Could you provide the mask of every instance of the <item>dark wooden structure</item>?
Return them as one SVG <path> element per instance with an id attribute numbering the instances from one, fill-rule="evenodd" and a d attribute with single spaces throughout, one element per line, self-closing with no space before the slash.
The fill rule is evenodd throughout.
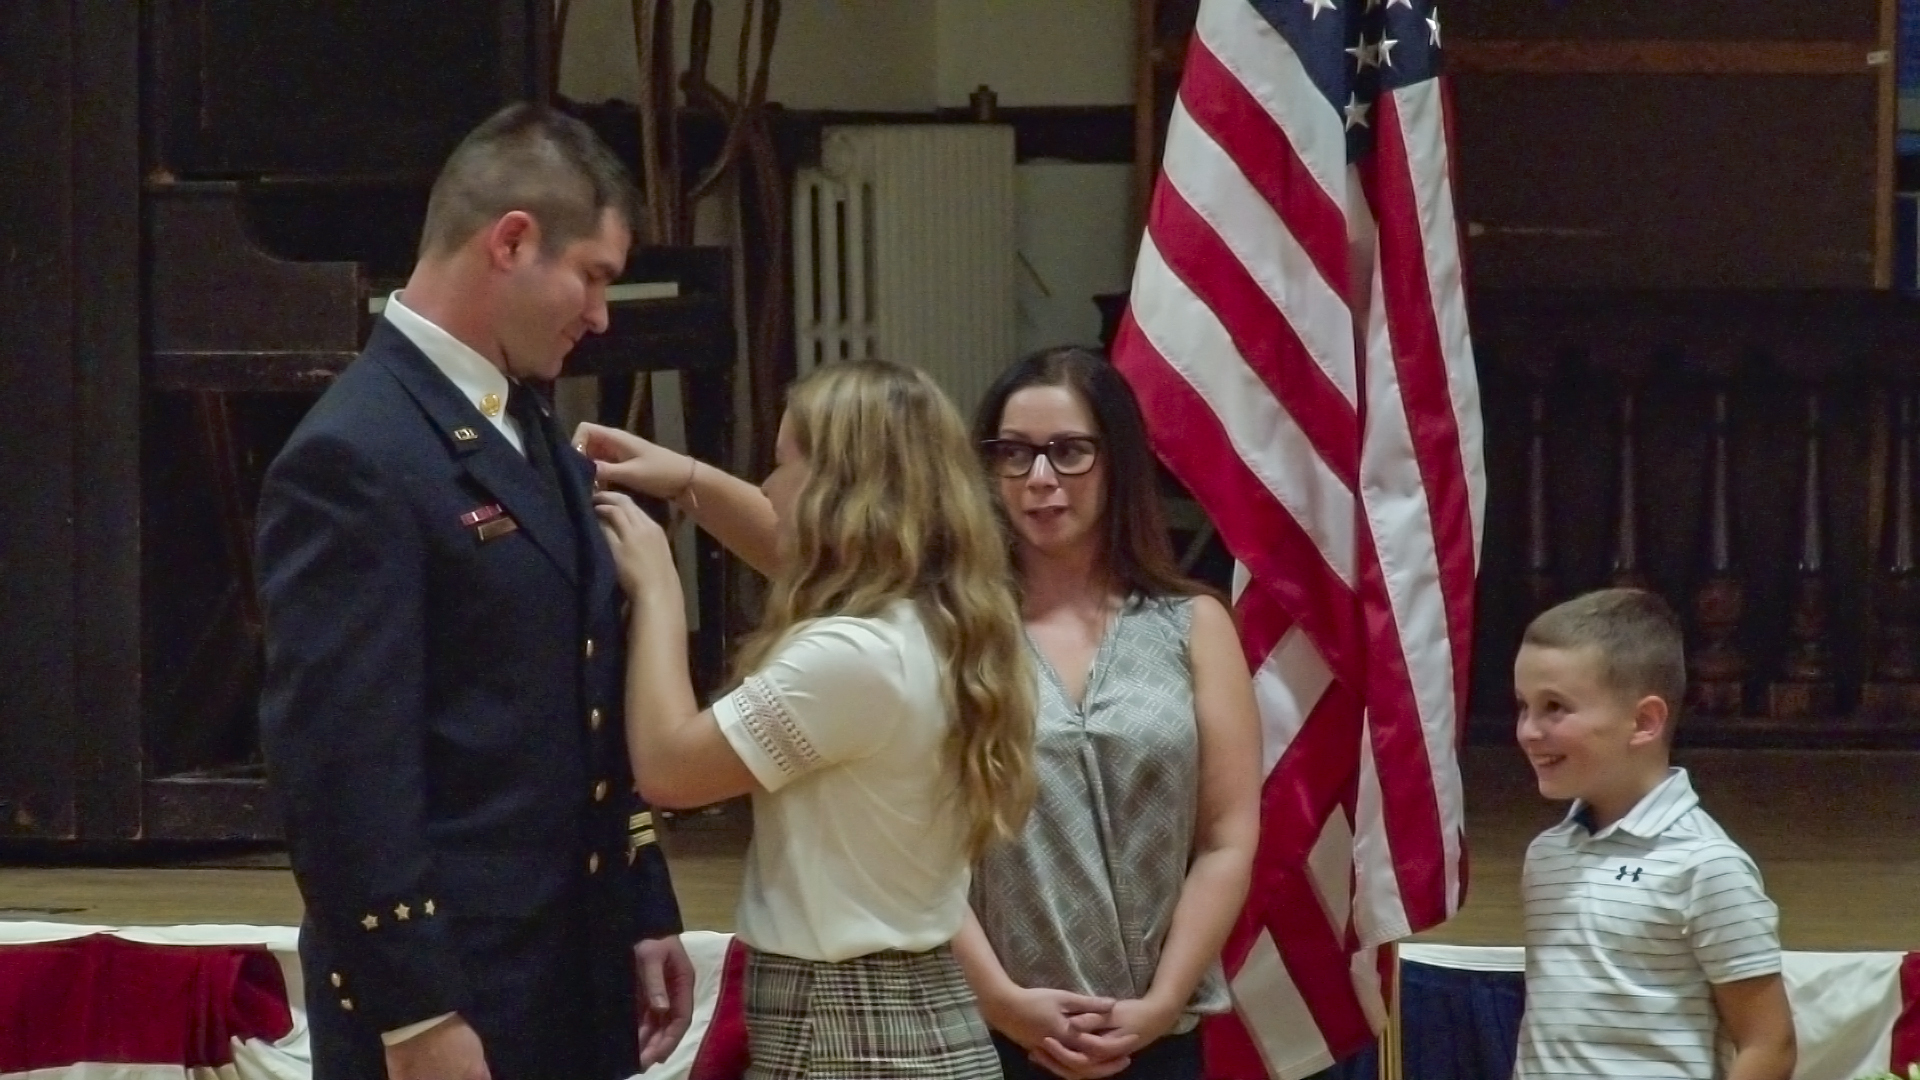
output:
<path id="1" fill-rule="evenodd" d="M 1920 300 L 1876 290 L 1480 290 L 1472 303 L 1489 475 L 1472 699 L 1472 737 L 1488 743 L 1510 739 L 1510 664 L 1524 623 L 1542 607 L 1580 591 L 1616 582 L 1651 586 L 1674 604 L 1688 627 L 1694 697 L 1681 731 L 1693 746 L 1920 747 L 1920 670 L 1912 655 L 1920 611 L 1914 602 L 1916 394 L 1920 394 Z"/>
<path id="2" fill-rule="evenodd" d="M 1484 285 L 1694 289 L 1887 287 L 1890 283 L 1895 169 L 1895 6 L 1892 0 L 1809 0 L 1785 5 L 1706 0 L 1675 6 L 1648 0 L 1552 4 L 1527 0 L 1463 0 L 1444 6 L 1444 54 L 1456 90 L 1462 217 L 1476 281 Z"/>
<path id="3" fill-rule="evenodd" d="M 503 103 L 546 94 L 547 5 L 537 0 L 455 0 L 426 7 L 395 0 L 338 7 L 283 0 L 25 0 L 0 6 L 0 140 L 13 156 L 0 187 L 0 403 L 0 516 L 0 612 L 0 841 L 112 843 L 277 838 L 279 824 L 267 808 L 254 724 L 260 622 L 251 582 L 251 508 L 261 471 L 309 402 L 360 349 L 374 301 L 405 279 L 434 170 L 464 132 Z M 567 374 L 600 377 L 609 418 L 621 416 L 637 372 L 681 370 L 695 451 L 713 460 L 729 446 L 735 349 L 730 259 L 720 249 L 638 248 L 623 281 L 652 284 L 657 297 L 615 303 L 610 331 L 577 349 Z M 720 553 L 701 545 L 696 665 L 714 672 L 723 652 Z"/>

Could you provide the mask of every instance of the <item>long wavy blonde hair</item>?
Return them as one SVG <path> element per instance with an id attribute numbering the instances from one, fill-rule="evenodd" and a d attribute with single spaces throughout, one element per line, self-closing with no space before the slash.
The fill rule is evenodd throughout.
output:
<path id="1" fill-rule="evenodd" d="M 953 404 L 931 379 L 916 369 L 883 360 L 829 362 L 792 387 L 786 416 L 794 442 L 810 471 L 795 499 L 789 556 L 770 585 L 763 622 L 738 655 L 737 672 L 743 676 L 761 668 L 791 629 L 806 620 L 831 615 L 876 616 L 896 600 L 912 600 L 944 665 L 946 703 L 954 719 L 946 745 L 970 854 L 977 858 L 993 841 L 1017 837 L 1034 797 L 1033 747 L 1037 690 L 1005 543 L 979 457 Z"/>

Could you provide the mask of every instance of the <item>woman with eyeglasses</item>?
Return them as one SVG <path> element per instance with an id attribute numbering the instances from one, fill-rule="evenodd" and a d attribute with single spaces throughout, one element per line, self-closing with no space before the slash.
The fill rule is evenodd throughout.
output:
<path id="1" fill-rule="evenodd" d="M 954 946 L 994 1034 L 1006 1077 L 1202 1077 L 1198 1018 L 1229 1007 L 1219 954 L 1245 899 L 1258 830 L 1260 739 L 1249 670 L 1228 610 L 1209 590 L 1180 574 L 1171 551 L 1141 412 L 1127 383 L 1101 356 L 1081 348 L 1055 348 L 1019 360 L 988 390 L 975 416 L 974 433 L 997 488 L 1014 555 L 1028 642 L 1040 673 L 1035 756 L 1039 795 L 1019 839 L 993 845 L 974 869 L 971 916 Z M 1088 997 L 1114 1000 L 1107 1010 L 1086 1010 Z"/>

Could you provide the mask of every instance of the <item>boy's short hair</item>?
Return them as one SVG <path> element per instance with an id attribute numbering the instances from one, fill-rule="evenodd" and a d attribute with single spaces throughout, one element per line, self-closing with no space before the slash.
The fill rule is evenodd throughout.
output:
<path id="1" fill-rule="evenodd" d="M 1545 610 L 1527 626 L 1522 644 L 1543 648 L 1570 649 L 1592 647 L 1600 659 L 1598 676 L 1605 688 L 1633 699 L 1651 695 L 1661 697 L 1669 707 L 1669 728 L 1683 707 L 1687 678 L 1683 634 L 1679 619 L 1664 599 L 1648 590 L 1633 588 L 1608 588 L 1584 594 Z"/>

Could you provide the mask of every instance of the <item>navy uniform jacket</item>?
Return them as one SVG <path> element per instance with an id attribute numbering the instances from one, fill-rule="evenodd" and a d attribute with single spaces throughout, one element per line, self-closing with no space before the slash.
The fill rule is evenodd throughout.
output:
<path id="1" fill-rule="evenodd" d="M 626 637 L 615 565 L 590 506 L 591 466 L 560 437 L 551 442 L 563 492 L 541 484 L 531 464 L 399 330 L 378 319 L 364 351 L 308 412 L 268 471 L 259 503 L 257 568 L 266 622 L 266 667 L 260 714 L 270 784 L 285 817 L 291 863 L 308 912 L 301 940 L 319 1075 L 358 1075 L 362 1068 L 328 1067 L 328 1056 L 378 1068 L 380 1034 L 451 1011 L 471 1019 L 492 1057 L 503 1038 L 540 1059 L 540 1018 L 517 1014 L 563 987 L 575 995 L 563 1011 L 592 1014 L 602 1076 L 631 1075 L 636 1031 L 632 941 L 680 932 L 680 917 L 649 810 L 635 795 L 622 721 Z"/>

